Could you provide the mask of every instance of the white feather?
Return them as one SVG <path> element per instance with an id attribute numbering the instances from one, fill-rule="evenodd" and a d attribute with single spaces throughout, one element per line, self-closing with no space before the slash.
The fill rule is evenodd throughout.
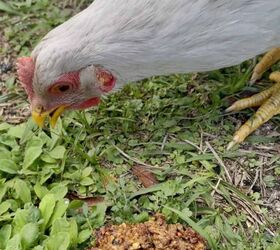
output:
<path id="1" fill-rule="evenodd" d="M 280 0 L 275 0 L 95 0 L 88 8 L 53 30 L 48 34 L 35 49 L 32 55 L 36 60 L 36 79 L 39 84 L 49 84 L 58 76 L 66 72 L 78 70 L 89 65 L 101 65 L 115 73 L 118 77 L 119 86 L 128 81 L 135 81 L 155 75 L 165 75 L 173 73 L 208 71 L 237 64 L 256 55 L 264 52 L 273 47 L 280 46 Z"/>

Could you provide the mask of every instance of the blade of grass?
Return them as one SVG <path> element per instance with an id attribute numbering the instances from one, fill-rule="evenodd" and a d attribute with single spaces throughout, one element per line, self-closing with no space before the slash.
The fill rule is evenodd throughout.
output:
<path id="1" fill-rule="evenodd" d="M 6 12 L 10 14 L 21 15 L 21 13 L 15 10 L 8 4 L 2 1 L 0 1 L 0 11 Z"/>

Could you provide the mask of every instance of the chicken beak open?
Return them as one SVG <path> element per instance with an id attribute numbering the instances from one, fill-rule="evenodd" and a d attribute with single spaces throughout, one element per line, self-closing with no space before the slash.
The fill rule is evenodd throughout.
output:
<path id="1" fill-rule="evenodd" d="M 50 117 L 50 124 L 52 128 L 54 128 L 60 115 L 61 115 L 67 106 L 66 105 L 62 105 L 58 107 L 49 111 L 44 112 L 40 112 L 41 108 L 35 108 L 32 112 L 32 117 L 36 124 L 41 128 L 44 126 L 44 123 L 47 117 Z"/>
<path id="2" fill-rule="evenodd" d="M 50 124 L 52 128 L 54 128 L 60 115 L 61 115 L 67 106 L 63 105 L 54 110 L 54 112 L 51 112 L 50 117 Z"/>

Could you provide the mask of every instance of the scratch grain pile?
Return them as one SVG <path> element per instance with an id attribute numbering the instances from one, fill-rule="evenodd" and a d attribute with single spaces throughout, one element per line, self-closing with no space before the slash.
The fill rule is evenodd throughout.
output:
<path id="1" fill-rule="evenodd" d="M 174 249 L 179 250 L 202 250 L 206 249 L 205 243 L 201 236 L 190 228 L 187 228 L 180 224 L 167 224 L 163 216 L 157 215 L 157 216 L 144 223 L 134 224 L 111 225 L 103 227 L 96 232 L 96 245 L 89 250 L 135 250 L 139 249 L 144 250 L 159 250 L 168 249 L 170 250 Z"/>

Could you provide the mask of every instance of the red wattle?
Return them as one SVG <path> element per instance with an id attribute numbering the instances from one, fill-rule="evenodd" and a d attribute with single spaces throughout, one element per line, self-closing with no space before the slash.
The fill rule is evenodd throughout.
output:
<path id="1" fill-rule="evenodd" d="M 96 97 L 92 98 L 76 106 L 73 107 L 76 109 L 85 109 L 89 108 L 93 106 L 97 106 L 100 102 L 100 98 L 99 97 Z"/>

